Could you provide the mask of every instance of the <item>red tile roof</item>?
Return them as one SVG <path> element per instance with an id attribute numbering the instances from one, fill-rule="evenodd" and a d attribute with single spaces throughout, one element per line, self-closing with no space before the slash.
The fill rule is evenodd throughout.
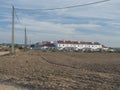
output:
<path id="1" fill-rule="evenodd" d="M 109 48 L 107 47 L 103 45 L 102 44 L 102 48 Z"/>
<path id="2" fill-rule="evenodd" d="M 81 44 L 94 45 L 102 45 L 98 42 L 88 42 L 80 41 L 82 42 L 76 41 L 72 41 L 68 40 L 62 41 L 64 40 L 58 40 L 57 43 L 62 44 Z"/>

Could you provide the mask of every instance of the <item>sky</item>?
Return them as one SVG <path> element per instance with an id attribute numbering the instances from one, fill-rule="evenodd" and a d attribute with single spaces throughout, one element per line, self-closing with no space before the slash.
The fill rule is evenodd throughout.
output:
<path id="1" fill-rule="evenodd" d="M 107 2 L 91 5 L 80 7 L 65 9 L 46 11 L 48 10 L 38 10 L 41 9 L 58 8 L 70 6 L 77 5 L 85 4 L 99 1 L 103 1 L 101 0 L 0 0 L 1 5 L 0 6 L 0 43 L 11 43 L 12 15 L 12 5 L 14 5 L 15 9 L 15 43 L 24 43 L 24 30 L 26 26 L 27 33 L 28 43 L 34 43 L 47 40 L 49 41 L 60 40 L 75 40 L 84 41 L 99 42 L 104 45 L 110 47 L 120 47 L 120 0 L 111 0 Z M 30 10 L 25 10 L 28 9 Z"/>

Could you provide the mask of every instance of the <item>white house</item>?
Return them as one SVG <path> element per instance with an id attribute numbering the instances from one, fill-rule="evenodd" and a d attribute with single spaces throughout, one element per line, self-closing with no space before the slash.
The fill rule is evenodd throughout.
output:
<path id="1" fill-rule="evenodd" d="M 105 48 L 105 45 L 103 48 L 103 44 L 102 46 L 99 42 L 90 42 L 76 41 L 72 41 L 68 40 L 68 41 L 66 40 L 62 41 L 64 40 L 58 40 L 57 43 L 57 48 L 60 50 L 67 49 L 80 50 L 89 50 L 94 51 L 99 49 L 103 49 L 107 49 L 107 47 Z"/>
<path id="2" fill-rule="evenodd" d="M 87 51 L 95 51 L 102 50 L 107 51 L 108 49 L 108 47 L 106 47 L 98 42 L 91 42 L 77 41 L 63 40 L 60 40 L 56 41 L 45 41 L 39 42 L 35 44 L 35 49 L 41 49 L 45 48 L 43 49 L 51 48 L 61 50 L 75 50 L 78 51 L 76 50 Z"/>

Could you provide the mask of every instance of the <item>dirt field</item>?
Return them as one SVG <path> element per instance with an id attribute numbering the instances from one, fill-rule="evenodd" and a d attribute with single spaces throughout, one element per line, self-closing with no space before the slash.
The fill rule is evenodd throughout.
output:
<path id="1" fill-rule="evenodd" d="M 120 90 L 120 53 L 90 53 L 70 52 L 53 52 L 47 51 L 49 52 L 35 51 L 29 51 L 27 52 L 18 52 L 16 55 L 0 57 L 0 79 L 6 82 L 10 83 L 14 83 L 21 86 L 27 87 L 32 90 Z"/>

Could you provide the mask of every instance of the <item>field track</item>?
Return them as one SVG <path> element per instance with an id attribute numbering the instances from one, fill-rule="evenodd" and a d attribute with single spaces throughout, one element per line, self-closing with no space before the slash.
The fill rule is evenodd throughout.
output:
<path id="1" fill-rule="evenodd" d="M 4 55 L 9 54 L 9 51 L 3 51 L 1 52 L 0 50 L 0 56 Z"/>

